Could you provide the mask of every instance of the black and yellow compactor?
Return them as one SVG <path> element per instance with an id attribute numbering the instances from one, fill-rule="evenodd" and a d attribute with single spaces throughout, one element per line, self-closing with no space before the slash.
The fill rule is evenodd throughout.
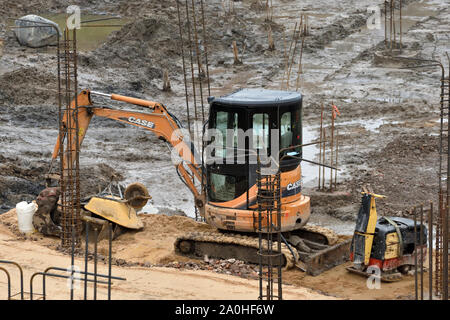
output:
<path id="1" fill-rule="evenodd" d="M 401 217 L 378 217 L 375 202 L 375 198 L 383 198 L 384 196 L 379 195 L 365 191 L 362 197 L 361 206 L 359 210 L 354 234 L 351 246 L 350 259 L 353 263 L 347 270 L 367 277 L 375 275 L 380 276 L 381 281 L 388 282 L 398 281 L 402 279 L 402 274 L 406 274 L 414 267 L 416 263 L 420 263 L 421 256 L 425 259 L 427 247 L 427 227 L 418 223 L 415 225 L 414 220 Z M 423 249 L 423 255 L 419 254 L 415 257 L 416 253 Z"/>

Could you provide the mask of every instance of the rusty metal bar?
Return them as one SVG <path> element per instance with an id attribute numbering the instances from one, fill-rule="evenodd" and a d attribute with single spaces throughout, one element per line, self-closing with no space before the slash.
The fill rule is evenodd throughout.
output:
<path id="1" fill-rule="evenodd" d="M 193 89 L 194 107 L 194 111 L 195 117 L 194 115 L 194 120 L 198 120 L 196 91 L 195 80 L 194 63 L 192 55 L 193 51 L 192 45 L 191 28 L 191 24 L 189 16 L 189 9 L 188 0 L 185 0 L 186 12 L 186 20 L 188 25 L 187 27 L 188 31 L 189 51 L 190 55 L 191 71 L 192 85 Z"/>
<path id="2" fill-rule="evenodd" d="M 433 203 L 434 202 L 430 201 L 430 208 L 428 214 L 428 243 L 429 251 L 428 249 L 429 267 L 428 265 L 429 271 L 429 300 L 433 300 L 433 257 L 432 259 L 433 252 Z"/>
<path id="3" fill-rule="evenodd" d="M 392 39 L 393 23 L 393 0 L 390 0 L 390 50 L 392 53 L 392 43 L 393 45 Z"/>
<path id="4" fill-rule="evenodd" d="M 400 10 L 399 14 L 400 20 L 400 33 L 399 38 L 400 46 L 400 50 L 402 50 L 402 0 L 400 0 L 400 6 L 399 10 Z"/>
<path id="5" fill-rule="evenodd" d="M 179 1 L 178 0 L 176 1 L 177 7 L 178 22 L 181 45 L 180 46 L 182 59 L 183 71 L 184 82 L 185 92 L 186 105 L 187 115 L 188 130 L 192 135 L 190 122 L 189 107 L 189 98 L 187 86 L 186 65 L 185 61 L 184 44 L 181 18 Z"/>
<path id="6" fill-rule="evenodd" d="M 196 13 L 195 4 L 194 0 L 192 0 L 192 10 L 194 29 L 194 34 L 195 48 L 197 61 L 198 75 L 199 82 L 200 100 L 202 111 L 202 124 L 205 120 L 204 106 L 203 95 L 203 91 L 202 78 L 201 73 L 202 75 L 202 69 L 200 53 L 198 41 L 198 35 L 197 24 Z"/>
<path id="7" fill-rule="evenodd" d="M 63 275 L 52 273 L 50 273 L 47 271 L 43 272 L 37 272 L 32 275 L 30 279 L 30 300 L 33 300 L 33 281 L 36 276 L 41 275 L 43 276 L 43 294 L 41 294 L 43 298 L 43 300 L 46 300 L 46 288 L 45 281 L 47 276 L 52 277 L 60 278 L 69 279 L 72 277 L 68 275 Z M 50 267 L 45 270 L 54 270 L 63 271 L 67 272 L 67 269 L 54 267 Z M 74 277 L 74 279 L 82 281 L 84 281 L 84 278 L 78 277 Z M 98 282 L 103 284 L 107 284 L 107 282 L 105 281 L 98 281 Z M 95 280 L 89 279 L 87 279 L 88 282 L 92 282 Z M 78 272 L 82 274 L 85 272 Z"/>
<path id="8" fill-rule="evenodd" d="M 385 39 L 384 41 L 385 45 L 385 49 L 387 46 L 387 7 L 388 1 L 386 0 L 384 1 L 385 15 Z"/>
<path id="9" fill-rule="evenodd" d="M 333 155 L 334 137 L 334 116 L 333 103 L 332 101 L 331 114 L 331 131 L 330 150 L 330 192 L 334 191 L 332 186 L 333 184 L 333 168 L 332 170 L 333 164 Z"/>
<path id="10" fill-rule="evenodd" d="M 24 285 L 23 278 L 24 278 L 23 274 L 23 270 L 21 266 L 17 263 L 12 261 L 4 260 L 0 260 L 0 264 L 8 264 L 16 266 L 18 268 L 20 277 L 20 291 L 21 292 L 17 293 L 12 296 L 18 295 L 20 293 L 21 299 L 22 300 L 24 300 Z"/>
<path id="11" fill-rule="evenodd" d="M 95 226 L 94 228 L 94 294 L 93 299 L 96 300 L 97 300 L 97 282 L 98 284 L 97 275 L 97 271 L 98 253 L 98 230 Z"/>
<path id="12" fill-rule="evenodd" d="M 6 274 L 7 278 L 7 284 L 8 296 L 8 300 L 11 300 L 11 277 L 9 273 L 5 268 L 1 267 L 0 266 L 0 271 L 2 271 Z"/>
<path id="13" fill-rule="evenodd" d="M 420 250 L 420 297 L 422 301 L 424 297 L 424 283 L 423 278 L 424 268 L 424 264 L 423 239 L 423 204 L 421 204 L 420 209 L 420 232 L 419 236 Z"/>
<path id="14" fill-rule="evenodd" d="M 112 282 L 111 284 L 112 276 L 112 241 L 113 237 L 112 230 L 112 224 L 110 223 L 108 223 L 108 250 L 109 254 L 108 261 L 108 300 L 111 300 L 111 288 Z"/>
<path id="15" fill-rule="evenodd" d="M 85 273 L 84 292 L 84 300 L 87 300 L 87 283 L 88 268 L 88 264 L 89 244 L 89 222 L 87 221 L 85 221 Z"/>
<path id="16" fill-rule="evenodd" d="M 339 141 L 339 137 L 336 129 L 336 157 L 335 161 L 336 161 L 334 165 L 337 169 L 338 167 L 338 149 Z M 335 178 L 334 182 L 335 190 L 337 190 L 337 180 L 338 170 L 335 170 Z"/>
<path id="17" fill-rule="evenodd" d="M 321 111 L 320 130 L 320 135 L 319 154 L 319 162 L 323 161 L 322 160 L 322 149 L 323 131 L 323 118 L 324 106 L 322 102 L 321 107 Z M 319 165 L 318 186 L 319 191 L 321 188 L 321 173 L 322 169 Z"/>
<path id="18" fill-rule="evenodd" d="M 447 168 L 446 172 L 447 176 L 447 186 L 446 190 L 447 196 L 447 203 L 446 210 L 443 211 L 443 221 L 442 226 L 443 230 L 442 239 L 443 247 L 442 245 L 443 253 L 443 271 L 442 275 L 443 281 L 443 293 L 442 297 L 444 301 L 449 299 L 448 292 L 449 286 L 448 288 L 449 273 L 448 275 L 449 257 L 449 248 L 448 227 L 450 197 L 450 137 L 448 133 L 450 129 L 450 87 L 448 90 L 446 97 L 447 99 L 444 98 L 444 101 L 447 100 Z M 448 59 L 449 65 L 448 67 L 449 71 L 447 80 L 450 85 L 450 59 L 447 53 L 446 54 Z M 443 82 L 442 85 L 445 87 Z"/>
<path id="19" fill-rule="evenodd" d="M 414 220 L 414 245 L 415 243 L 414 252 L 414 266 L 415 270 L 414 274 L 415 282 L 415 300 L 418 300 L 418 259 L 417 254 L 418 250 L 417 233 L 417 212 L 416 207 L 413 208 Z"/>
<path id="20" fill-rule="evenodd" d="M 211 96 L 210 83 L 209 67 L 208 56 L 207 36 L 205 20 L 204 3 L 204 1 L 202 0 L 200 1 L 201 5 L 202 16 L 203 34 L 203 40 L 205 51 L 205 59 L 207 75 L 208 87 L 208 96 Z"/>
<path id="21" fill-rule="evenodd" d="M 285 71 L 284 71 L 281 83 L 280 89 L 284 88 L 283 87 L 285 75 L 287 76 L 288 74 L 289 62 L 291 54 L 292 47 L 295 40 L 297 26 L 298 22 L 295 23 L 295 24 L 291 42 L 290 43 L 289 51 L 285 62 Z"/>
<path id="22" fill-rule="evenodd" d="M 326 143 L 323 143 L 322 157 L 323 155 L 322 163 L 325 164 L 326 156 Z M 322 189 L 325 189 L 325 166 L 322 166 L 322 179 L 323 177 L 322 184 Z M 326 140 L 326 128 L 323 128 L 323 140 Z"/>
<path id="23" fill-rule="evenodd" d="M 75 251 L 75 231 L 73 227 L 72 228 L 72 240 L 71 247 L 72 245 L 71 252 L 71 274 L 70 281 L 71 279 L 70 292 L 70 300 L 73 300 L 74 296 L 74 280 L 73 282 L 74 276 L 74 267 L 75 263 L 74 259 Z"/>

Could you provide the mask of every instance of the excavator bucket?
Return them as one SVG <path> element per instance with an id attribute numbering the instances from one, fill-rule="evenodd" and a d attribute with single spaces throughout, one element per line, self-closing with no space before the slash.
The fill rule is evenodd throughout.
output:
<path id="1" fill-rule="evenodd" d="M 101 217 L 117 224 L 126 228 L 133 229 L 142 229 L 144 226 L 142 222 L 137 215 L 136 210 L 119 197 L 111 196 L 104 197 L 92 197 L 86 206 L 85 204 L 85 209 L 90 211 L 95 214 Z"/>

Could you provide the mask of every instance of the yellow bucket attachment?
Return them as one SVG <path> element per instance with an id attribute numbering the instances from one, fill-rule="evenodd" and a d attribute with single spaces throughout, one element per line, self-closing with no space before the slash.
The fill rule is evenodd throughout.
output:
<path id="1" fill-rule="evenodd" d="M 99 216 L 105 219 L 115 223 L 126 228 L 133 229 L 142 229 L 144 226 L 142 221 L 138 217 L 135 209 L 127 204 L 125 201 L 118 197 L 112 196 L 101 197 L 92 197 L 88 203 L 85 207 L 85 209 L 90 211 Z"/>

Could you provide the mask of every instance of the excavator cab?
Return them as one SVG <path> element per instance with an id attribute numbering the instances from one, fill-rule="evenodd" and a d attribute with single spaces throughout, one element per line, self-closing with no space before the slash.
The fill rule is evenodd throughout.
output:
<path id="1" fill-rule="evenodd" d="M 302 95 L 296 92 L 292 92 L 258 89 L 243 89 L 218 98 L 210 98 L 210 112 L 208 124 L 208 134 L 204 157 L 206 165 L 207 194 L 206 219 L 211 218 L 216 221 L 228 218 L 218 219 L 218 209 L 223 208 L 222 213 L 227 216 L 236 214 L 240 210 L 246 211 L 251 216 L 256 207 L 257 156 L 260 156 L 261 163 L 270 163 L 277 172 L 279 166 L 282 173 L 282 203 L 286 204 L 285 209 L 291 219 L 285 227 L 289 229 L 295 229 L 306 223 L 309 217 L 309 198 L 301 195 L 301 174 L 300 165 L 302 153 L 301 145 L 302 141 Z M 247 231 L 254 231 L 254 226 L 245 227 L 241 225 L 216 223 L 217 228 Z"/>

